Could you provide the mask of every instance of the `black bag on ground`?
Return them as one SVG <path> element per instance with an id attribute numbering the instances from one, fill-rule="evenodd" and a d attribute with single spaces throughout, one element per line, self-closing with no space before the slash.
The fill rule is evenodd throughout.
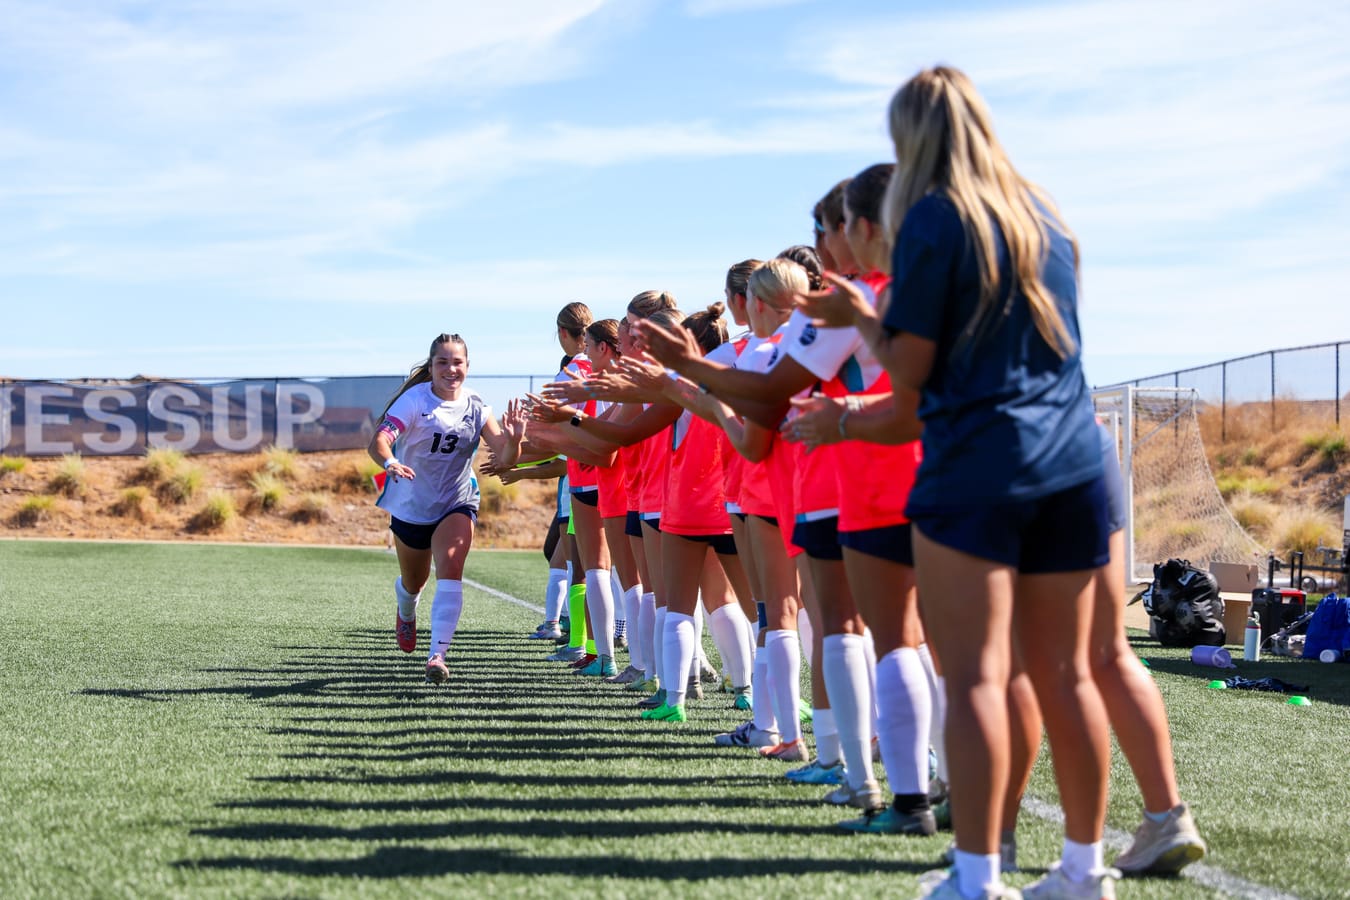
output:
<path id="1" fill-rule="evenodd" d="M 1224 607 L 1214 575 L 1190 564 L 1188 560 L 1169 559 L 1166 563 L 1154 565 L 1154 581 L 1142 595 L 1143 604 L 1150 617 L 1150 635 L 1167 647 L 1192 647 L 1200 645 L 1222 646 L 1227 640 L 1223 623 Z"/>

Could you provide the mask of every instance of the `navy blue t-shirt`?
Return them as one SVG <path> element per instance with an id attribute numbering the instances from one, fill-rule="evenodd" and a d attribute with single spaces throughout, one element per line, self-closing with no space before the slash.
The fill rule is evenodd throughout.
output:
<path id="1" fill-rule="evenodd" d="M 922 391 L 919 414 L 924 423 L 922 463 L 906 511 L 912 517 L 956 512 L 994 503 L 1035 499 L 1091 481 L 1102 473 L 1102 458 L 1091 398 L 1080 364 L 1073 247 L 1067 237 L 1052 227 L 1042 277 L 1074 342 L 1075 352 L 1063 359 L 1038 335 L 1027 299 L 1019 290 L 1010 300 L 1012 273 L 1001 231 L 994 226 L 1001 290 L 994 319 L 972 340 L 960 341 L 979 303 L 980 279 L 974 244 L 968 240 L 955 207 L 944 194 L 929 193 L 907 212 L 898 234 L 892 258 L 893 279 L 883 324 L 893 332 L 907 332 L 937 343 L 934 367 Z"/>

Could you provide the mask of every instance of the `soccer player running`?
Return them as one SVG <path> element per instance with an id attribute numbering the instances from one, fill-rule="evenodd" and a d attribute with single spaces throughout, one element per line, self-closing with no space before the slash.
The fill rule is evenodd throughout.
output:
<path id="1" fill-rule="evenodd" d="M 459 622 L 463 600 L 462 578 L 465 560 L 471 546 L 481 496 L 471 466 L 481 439 L 507 467 L 517 459 L 525 427 L 524 407 L 512 400 L 499 425 L 481 396 L 463 384 L 470 368 L 466 342 L 457 334 L 439 334 L 432 342 L 427 360 L 415 368 L 384 411 L 367 452 L 389 475 L 376 504 L 389 513 L 401 575 L 395 580 L 397 641 L 403 652 L 414 652 L 417 642 L 416 615 L 418 603 L 434 561 L 436 577 L 426 681 L 442 684 L 450 677 L 445 656 Z"/>

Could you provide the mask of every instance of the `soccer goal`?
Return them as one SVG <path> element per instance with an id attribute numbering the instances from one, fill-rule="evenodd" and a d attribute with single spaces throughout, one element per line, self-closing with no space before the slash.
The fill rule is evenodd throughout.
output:
<path id="1" fill-rule="evenodd" d="M 1126 385 L 1093 391 L 1094 402 L 1098 415 L 1116 435 L 1127 497 L 1126 547 L 1130 577 L 1139 582 L 1152 580 L 1152 565 L 1174 558 L 1186 559 L 1203 570 L 1212 562 L 1264 562 L 1263 549 L 1231 515 L 1215 483 L 1205 454 L 1197 412 L 1202 403 L 1196 391 L 1189 388 L 1138 388 Z"/>

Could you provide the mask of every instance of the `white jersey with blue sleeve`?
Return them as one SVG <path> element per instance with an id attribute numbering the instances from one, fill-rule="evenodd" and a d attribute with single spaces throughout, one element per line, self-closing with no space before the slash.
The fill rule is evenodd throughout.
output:
<path id="1" fill-rule="evenodd" d="M 458 401 L 445 401 L 436 396 L 428 382 L 412 387 L 391 405 L 379 428 L 393 436 L 395 457 L 415 471 L 415 479 L 389 478 L 376 504 L 398 519 L 415 524 L 431 524 L 439 521 L 452 510 L 464 506 L 478 510 L 480 495 L 472 465 L 483 427 L 492 412 L 480 395 L 468 388 L 462 389 Z"/>

